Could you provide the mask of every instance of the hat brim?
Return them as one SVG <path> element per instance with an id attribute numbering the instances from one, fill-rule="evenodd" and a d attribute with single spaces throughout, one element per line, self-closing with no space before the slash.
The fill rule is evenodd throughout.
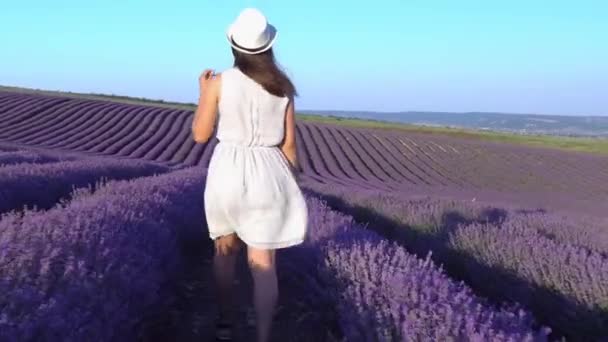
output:
<path id="1" fill-rule="evenodd" d="M 273 45 L 278 35 L 276 28 L 272 25 L 268 23 L 268 29 L 270 38 L 268 42 L 260 48 L 254 49 L 247 49 L 238 45 L 232 38 L 233 34 L 234 27 L 232 24 L 229 28 L 226 34 L 229 44 L 236 50 L 243 53 L 248 54 L 258 54 L 266 51 L 270 49 Z"/>

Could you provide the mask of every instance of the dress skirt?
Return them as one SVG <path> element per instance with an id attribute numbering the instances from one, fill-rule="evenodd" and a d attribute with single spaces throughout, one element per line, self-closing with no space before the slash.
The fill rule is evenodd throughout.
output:
<path id="1" fill-rule="evenodd" d="M 204 205 L 210 238 L 215 239 L 222 236 L 234 233 L 249 246 L 261 249 L 273 249 L 289 247 L 302 243 L 307 233 L 308 215 L 305 199 L 290 168 L 288 160 L 277 146 L 250 146 L 220 141 L 216 146 L 209 164 L 204 195 Z"/>

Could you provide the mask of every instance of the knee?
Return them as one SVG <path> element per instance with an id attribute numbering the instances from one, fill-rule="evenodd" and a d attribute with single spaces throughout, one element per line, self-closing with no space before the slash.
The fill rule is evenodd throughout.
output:
<path id="1" fill-rule="evenodd" d="M 223 256 L 233 256 L 239 253 L 240 247 L 240 239 L 235 236 L 225 236 L 217 239 L 215 243 L 215 251 L 216 255 Z"/>
<path id="2" fill-rule="evenodd" d="M 270 255 L 266 255 L 262 254 L 263 255 L 250 255 L 248 258 L 248 262 L 250 269 L 254 272 L 270 272 L 274 271 L 275 266 L 274 262 L 274 258 Z"/>
<path id="3" fill-rule="evenodd" d="M 275 266 L 271 263 L 258 260 L 249 259 L 248 261 L 250 269 L 255 272 L 259 272 L 272 271 L 273 267 Z"/>

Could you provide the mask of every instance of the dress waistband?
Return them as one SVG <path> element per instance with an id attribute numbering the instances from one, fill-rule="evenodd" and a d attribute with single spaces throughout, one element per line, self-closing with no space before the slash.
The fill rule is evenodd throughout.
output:
<path id="1" fill-rule="evenodd" d="M 267 149 L 278 148 L 278 145 L 270 145 L 266 146 L 260 145 L 247 145 L 240 143 L 228 141 L 224 141 L 218 140 L 218 145 L 228 146 L 233 147 L 247 149 Z"/>

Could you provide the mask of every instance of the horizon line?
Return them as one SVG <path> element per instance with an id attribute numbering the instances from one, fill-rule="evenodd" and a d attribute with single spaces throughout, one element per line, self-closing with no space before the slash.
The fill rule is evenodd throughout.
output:
<path id="1" fill-rule="evenodd" d="M 491 111 L 446 111 L 424 110 L 408 110 L 394 111 L 372 110 L 332 109 L 299 109 L 295 112 L 307 113 L 311 114 L 314 112 L 332 112 L 355 113 L 370 113 L 393 114 L 424 113 L 449 114 L 489 114 L 493 115 L 542 116 L 572 117 L 581 118 L 608 118 L 608 113 L 600 115 L 584 114 L 555 114 L 535 113 L 513 112 Z M 151 102 L 161 102 L 167 104 L 171 104 L 197 106 L 195 102 L 182 102 L 171 100 L 149 98 L 147 97 L 139 97 L 131 95 L 125 95 L 110 93 L 88 93 L 63 90 L 35 88 L 20 86 L 6 85 L 0 84 L 0 91 L 6 88 L 13 89 L 31 91 L 58 93 L 64 95 L 69 95 L 69 94 L 90 96 L 109 97 L 116 97 L 137 100 L 143 100 Z"/>

